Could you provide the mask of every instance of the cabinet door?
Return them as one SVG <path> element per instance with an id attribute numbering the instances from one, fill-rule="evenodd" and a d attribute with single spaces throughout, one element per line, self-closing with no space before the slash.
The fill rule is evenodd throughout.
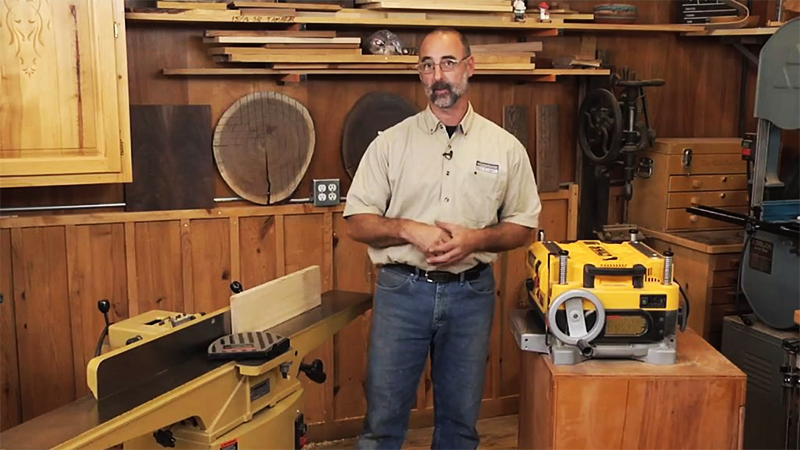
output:
<path id="1" fill-rule="evenodd" d="M 0 4 L 0 169 L 0 186 L 10 186 L 122 181 L 130 177 L 127 72 L 124 29 L 123 0 L 3 0 Z"/>

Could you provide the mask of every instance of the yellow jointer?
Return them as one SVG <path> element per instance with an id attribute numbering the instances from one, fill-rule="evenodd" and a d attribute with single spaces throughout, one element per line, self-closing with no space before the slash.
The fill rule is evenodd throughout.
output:
<path id="1" fill-rule="evenodd" d="M 3 449 L 104 449 L 120 444 L 128 448 L 164 448 L 161 443 L 172 444 L 176 448 L 239 450 L 248 449 L 295 449 L 306 430 L 302 420 L 303 388 L 298 378 L 303 358 L 371 306 L 371 295 L 338 291 L 323 293 L 321 305 L 268 330 L 273 335 L 288 338 L 289 345 L 270 359 L 235 361 L 210 359 L 208 353 L 209 345 L 230 333 L 230 307 L 205 315 L 178 316 L 155 310 L 113 325 L 109 333 L 112 350 L 90 361 L 87 371 L 88 382 L 93 394 L 26 422 L 0 434 L 0 444 Z M 140 340 L 127 342 L 133 336 L 143 336 Z"/>

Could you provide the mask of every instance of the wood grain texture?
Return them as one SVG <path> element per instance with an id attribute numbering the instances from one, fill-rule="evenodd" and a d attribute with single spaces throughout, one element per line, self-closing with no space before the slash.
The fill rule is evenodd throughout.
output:
<path id="1" fill-rule="evenodd" d="M 321 304 L 321 293 L 320 270 L 318 265 L 309 267 L 230 296 L 231 318 L 232 333 L 240 333 L 252 331 L 264 331 L 307 311 Z"/>
<path id="2" fill-rule="evenodd" d="M 128 317 L 127 275 L 125 269 L 125 246 L 124 227 L 121 223 L 107 225 L 87 225 L 81 226 L 71 225 L 66 227 L 66 250 L 68 273 L 70 316 L 72 335 L 76 396 L 82 396 L 89 393 L 86 381 L 86 368 L 89 360 L 95 356 L 96 345 L 105 325 L 105 321 L 97 306 L 98 301 L 107 300 L 111 303 L 110 320 L 115 322 Z"/>
<path id="3" fill-rule="evenodd" d="M 48 227 L 44 228 L 16 229 L 11 232 L 12 265 L 14 289 L 14 299 L 18 354 L 26 356 L 19 360 L 19 369 L 23 421 L 72 401 L 75 397 L 75 383 L 73 359 L 72 331 L 69 326 L 70 309 L 67 279 L 67 263 L 64 227 Z"/>
<path id="4" fill-rule="evenodd" d="M 276 221 L 274 215 L 265 217 L 249 217 L 240 219 L 240 252 L 242 275 L 240 281 L 245 289 L 262 284 L 277 277 L 276 262 Z"/>
<path id="5" fill-rule="evenodd" d="M 559 189 L 559 153 L 560 148 L 558 138 L 560 125 L 558 120 L 559 114 L 559 110 L 558 105 L 536 105 L 536 176 L 537 186 L 540 192 L 553 192 Z"/>
<path id="6" fill-rule="evenodd" d="M 131 105 L 131 126 L 134 181 L 125 185 L 126 211 L 168 210 L 210 208 L 214 207 L 213 180 L 214 169 L 211 145 L 211 110 L 209 106 L 198 105 Z"/>
<path id="7" fill-rule="evenodd" d="M 230 230 L 228 219 L 211 219 L 209 220 L 196 220 L 191 222 L 192 262 L 193 271 L 192 276 L 194 310 L 189 312 L 202 312 L 209 313 L 229 305 L 231 276 L 231 254 L 229 234 Z"/>
<path id="8" fill-rule="evenodd" d="M 342 329 L 334 338 L 334 401 L 333 406 L 334 416 L 336 420 L 364 416 L 366 412 L 366 401 L 365 390 L 368 341 L 371 319 L 371 309 L 369 311 Z M 349 239 L 347 235 L 347 223 L 340 213 L 333 216 L 334 264 L 334 289 L 369 293 L 373 292 L 375 270 L 366 253 L 366 245 Z"/>
<path id="9" fill-rule="evenodd" d="M 695 333 L 691 331 L 678 336 L 678 362 L 671 366 L 658 366 L 632 361 L 591 361 L 572 366 L 555 366 L 548 356 L 524 355 L 526 371 L 522 390 L 526 399 L 534 400 L 520 409 L 520 448 L 561 448 L 658 449 L 685 448 L 733 449 L 738 447 L 741 426 L 740 413 L 744 405 L 745 375 Z"/>
<path id="10" fill-rule="evenodd" d="M 0 395 L 2 399 L 0 406 L 0 430 L 5 430 L 22 422 L 22 413 L 19 371 L 19 361 L 17 349 L 17 336 L 14 307 L 15 303 L 12 264 L 11 230 L 0 230 L 0 291 L 3 297 L 3 301 L 0 305 Z"/>
<path id="11" fill-rule="evenodd" d="M 135 228 L 136 275 L 137 313 L 141 313 L 154 309 L 178 312 L 184 312 L 184 300 L 181 264 L 182 258 L 181 246 L 180 221 L 168 221 L 166 222 L 136 223 Z"/>

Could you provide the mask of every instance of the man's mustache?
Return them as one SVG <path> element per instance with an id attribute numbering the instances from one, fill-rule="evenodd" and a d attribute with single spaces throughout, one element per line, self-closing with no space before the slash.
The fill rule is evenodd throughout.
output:
<path id="1" fill-rule="evenodd" d="M 452 86 L 451 84 L 444 81 L 436 81 L 431 87 L 431 91 L 442 90 L 447 90 L 447 91 L 452 93 L 453 91 Z"/>

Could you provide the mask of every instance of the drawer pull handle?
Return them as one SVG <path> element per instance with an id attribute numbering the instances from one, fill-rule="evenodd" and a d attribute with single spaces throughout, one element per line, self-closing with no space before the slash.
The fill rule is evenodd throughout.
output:
<path id="1" fill-rule="evenodd" d="M 726 194 L 725 193 L 721 193 L 720 195 L 720 199 L 724 199 L 726 198 Z"/>
<path id="2" fill-rule="evenodd" d="M 699 219 L 698 216 L 694 215 L 690 215 L 690 217 L 689 219 L 691 223 L 697 223 Z"/>
<path id="3" fill-rule="evenodd" d="M 702 187 L 702 182 L 697 180 L 696 180 L 692 182 L 692 187 L 696 189 Z"/>
<path id="4" fill-rule="evenodd" d="M 728 181 L 728 177 L 727 176 L 723 176 L 721 180 L 723 183 Z"/>
<path id="5" fill-rule="evenodd" d="M 690 200 L 691 204 L 695 206 L 699 205 L 698 204 L 698 198 L 696 197 L 692 197 Z"/>

